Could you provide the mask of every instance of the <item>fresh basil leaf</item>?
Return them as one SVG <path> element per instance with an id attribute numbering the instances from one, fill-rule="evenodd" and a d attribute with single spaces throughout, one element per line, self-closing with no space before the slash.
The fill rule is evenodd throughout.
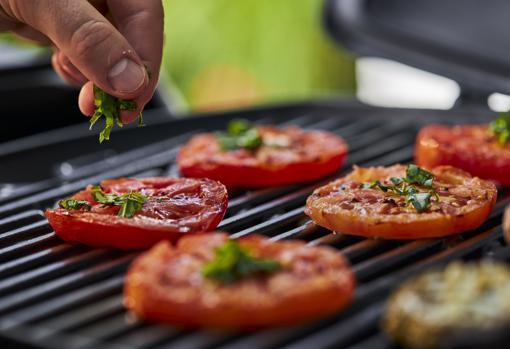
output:
<path id="1" fill-rule="evenodd" d="M 434 178 L 433 174 L 413 164 L 409 164 L 406 169 L 406 176 L 405 181 L 410 184 L 417 184 L 428 187 L 432 187 L 433 178 Z"/>
<path id="2" fill-rule="evenodd" d="M 222 151 L 228 151 L 240 149 L 254 150 L 262 145 L 262 138 L 257 128 L 247 121 L 245 120 L 232 120 L 229 124 L 226 132 L 217 132 L 216 135 L 217 140 Z"/>
<path id="3" fill-rule="evenodd" d="M 104 206 L 120 206 L 120 209 L 117 215 L 121 217 L 132 218 L 137 212 L 141 210 L 147 198 L 141 194 L 137 192 L 133 192 L 121 195 L 105 193 L 99 186 L 93 186 L 91 189 L 91 194 L 96 202 L 100 203 Z"/>
<path id="4" fill-rule="evenodd" d="M 413 205 L 417 212 L 424 212 L 430 205 L 432 195 L 439 202 L 439 194 L 434 190 L 429 191 L 431 192 L 422 193 L 414 186 L 411 184 L 415 184 L 429 188 L 433 188 L 433 182 L 434 176 L 429 172 L 413 164 L 409 164 L 406 169 L 406 178 L 392 177 L 390 179 L 392 185 L 388 186 L 383 185 L 378 179 L 370 184 L 366 183 L 362 184 L 362 188 L 377 188 L 385 192 L 391 192 L 399 196 L 406 196 L 406 202 Z"/>
<path id="5" fill-rule="evenodd" d="M 91 210 L 91 206 L 88 201 L 82 200 L 77 200 L 72 198 L 69 198 L 61 200 L 58 203 L 59 207 L 70 210 L 79 210 L 83 209 L 87 211 Z"/>
<path id="6" fill-rule="evenodd" d="M 100 132 L 99 137 L 100 143 L 110 139 L 111 130 L 116 123 L 118 127 L 123 127 L 123 124 L 120 118 L 120 111 L 124 110 L 129 111 L 134 111 L 137 107 L 136 102 L 127 100 L 123 100 L 113 96 L 100 89 L 100 88 L 94 85 L 93 87 L 94 95 L 95 112 L 94 113 L 90 120 L 90 130 L 94 126 L 101 117 L 105 116 L 105 128 Z M 143 126 L 142 112 L 138 116 L 138 126 L 141 127 Z"/>
<path id="7" fill-rule="evenodd" d="M 253 128 L 253 126 L 249 121 L 241 119 L 237 119 L 230 122 L 229 122 L 227 130 L 228 134 L 232 136 L 239 135 L 243 134 L 244 133 Z"/>
<path id="8" fill-rule="evenodd" d="M 409 195 L 407 199 L 408 202 L 412 204 L 418 213 L 424 212 L 430 205 L 431 193 L 414 193 L 410 195 Z"/>
<path id="9" fill-rule="evenodd" d="M 251 276 L 255 274 L 264 273 L 270 273 L 281 269 L 281 264 L 276 260 L 260 258 L 255 257 L 241 247 L 237 241 L 228 241 L 222 246 L 216 249 L 216 254 L 214 259 L 204 266 L 202 271 L 204 276 L 224 284 L 229 284 Z"/>
<path id="10" fill-rule="evenodd" d="M 390 180 L 395 186 L 402 184 L 405 181 L 401 178 L 397 177 L 391 177 Z"/>
<path id="11" fill-rule="evenodd" d="M 496 137 L 497 141 L 501 146 L 505 146 L 510 140 L 510 113 L 501 113 L 496 119 L 489 124 L 489 129 L 492 134 Z"/>
<path id="12" fill-rule="evenodd" d="M 257 148 L 262 145 L 262 139 L 257 129 L 255 128 L 251 128 L 242 134 L 241 133 L 237 139 L 237 143 L 238 147 L 246 149 L 253 150 Z"/>
<path id="13" fill-rule="evenodd" d="M 126 194 L 122 195 L 118 201 L 121 207 L 118 213 L 118 216 L 128 218 L 132 218 L 137 212 L 141 210 L 146 200 L 144 196 L 136 192 Z"/>

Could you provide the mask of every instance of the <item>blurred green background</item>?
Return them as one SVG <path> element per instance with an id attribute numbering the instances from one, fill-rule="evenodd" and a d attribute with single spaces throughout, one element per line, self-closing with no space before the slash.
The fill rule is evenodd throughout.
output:
<path id="1" fill-rule="evenodd" d="M 293 101 L 340 94 L 353 95 L 355 91 L 354 58 L 334 44 L 324 31 L 322 20 L 323 0 L 163 0 L 165 11 L 165 33 L 166 37 L 161 75 L 163 91 L 167 91 L 174 109 L 179 111 L 221 109 L 248 106 L 256 104 Z M 0 42 L 34 50 L 33 46 L 6 33 L 0 33 Z M 50 54 L 49 50 L 43 49 L 34 53 Z"/>
<path id="2" fill-rule="evenodd" d="M 196 110 L 205 110 L 244 106 L 262 103 L 292 101 L 336 94 L 354 94 L 355 88 L 354 59 L 333 44 L 324 31 L 322 21 L 323 0 L 164 0 L 166 41 L 162 71 L 162 79 L 173 84 L 183 106 Z"/>

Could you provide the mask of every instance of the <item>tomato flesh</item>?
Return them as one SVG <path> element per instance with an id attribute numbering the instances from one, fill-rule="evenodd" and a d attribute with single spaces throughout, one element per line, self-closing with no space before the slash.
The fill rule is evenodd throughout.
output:
<path id="1" fill-rule="evenodd" d="M 323 131 L 304 131 L 295 127 L 290 127 L 282 129 L 266 126 L 257 128 L 265 144 L 254 151 L 242 149 L 230 151 L 222 151 L 214 134 L 207 133 L 194 136 L 189 142 L 180 149 L 177 160 L 181 172 L 184 176 L 200 178 L 204 177 L 219 180 L 228 187 L 239 187 L 252 188 L 274 186 L 316 180 L 334 172 L 342 166 L 347 154 L 347 145 L 341 138 L 331 133 Z"/>
<path id="2" fill-rule="evenodd" d="M 175 241 L 184 234 L 214 230 L 224 216 L 227 206 L 227 195 L 226 188 L 220 183 L 209 179 L 170 178 L 157 177 L 144 179 L 133 179 L 125 178 L 102 181 L 101 186 L 102 190 L 108 193 L 124 194 L 131 192 L 139 192 L 148 198 L 141 209 L 131 218 L 118 217 L 119 206 L 104 206 L 94 201 L 90 191 L 91 187 L 77 193 L 72 197 L 81 200 L 87 200 L 92 207 L 90 211 L 78 210 L 69 210 L 61 208 L 47 210 L 45 215 L 59 237 L 67 241 L 75 241 L 94 246 L 108 246 L 123 249 L 135 249 L 149 247 L 161 240 Z"/>
<path id="3" fill-rule="evenodd" d="M 125 284 L 124 293 L 125 304 L 135 315 L 148 320 L 165 322 L 176 326 L 188 328 L 204 327 L 249 330 L 267 327 L 289 325 L 337 312 L 346 306 L 352 298 L 354 289 L 354 276 L 345 258 L 337 251 L 329 247 L 308 247 L 305 242 L 294 240 L 275 242 L 261 236 L 249 236 L 238 240 L 241 246 L 255 256 L 277 260 L 283 265 L 282 269 L 269 275 L 257 275 L 228 284 L 220 284 L 203 276 L 202 271 L 204 265 L 214 258 L 216 248 L 228 241 L 228 235 L 223 233 L 209 233 L 185 237 L 179 241 L 175 248 L 168 243 L 162 242 L 136 260 L 129 269 Z"/>
<path id="4" fill-rule="evenodd" d="M 467 172 L 448 166 L 440 166 L 430 170 L 434 176 L 433 186 L 439 197 L 439 201 L 433 200 L 428 208 L 423 212 L 418 213 L 414 207 L 406 202 L 406 197 L 383 191 L 377 188 L 364 188 L 363 184 L 379 180 L 386 185 L 391 185 L 390 177 L 405 177 L 406 166 L 402 165 L 395 165 L 390 167 L 354 168 L 353 172 L 346 176 L 317 189 L 307 200 L 305 212 L 319 225 L 334 231 L 348 234 L 389 239 L 410 239 L 440 237 L 477 228 L 486 220 L 496 203 L 497 193 L 495 185 L 491 182 L 472 177 Z"/>
<path id="5" fill-rule="evenodd" d="M 488 125 L 465 125 L 459 126 L 431 125 L 421 129 L 417 137 L 416 144 L 415 159 L 418 166 L 431 167 L 442 165 L 450 165 L 464 170 L 475 176 L 486 179 L 494 180 L 506 186 L 510 186 L 510 143 L 503 147 L 499 144 L 489 130 Z"/>

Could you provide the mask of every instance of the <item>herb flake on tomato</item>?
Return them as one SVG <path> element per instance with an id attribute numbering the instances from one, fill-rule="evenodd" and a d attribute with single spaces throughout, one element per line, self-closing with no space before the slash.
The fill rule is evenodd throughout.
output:
<path id="1" fill-rule="evenodd" d="M 71 198 L 65 198 L 67 199 L 60 200 L 58 203 L 59 207 L 64 209 L 73 210 L 79 210 L 83 209 L 90 212 L 91 206 L 88 201 L 84 200 L 78 200 Z"/>
<path id="2" fill-rule="evenodd" d="M 264 258 L 259 258 L 254 256 L 240 246 L 238 242 L 234 241 L 227 241 L 224 245 L 217 248 L 215 258 L 206 265 L 203 269 L 203 275 L 209 278 L 225 284 L 229 284 L 253 275 L 263 273 L 271 273 L 281 269 L 281 264 L 276 260 Z"/>
<path id="3" fill-rule="evenodd" d="M 102 189 L 98 186 L 93 186 L 91 189 L 91 194 L 96 202 L 100 203 L 104 206 L 121 206 L 117 216 L 128 218 L 132 218 L 136 213 L 142 209 L 143 205 L 147 199 L 145 196 L 137 192 L 132 192 L 121 195 L 118 195 L 114 193 L 108 194 L 102 191 Z"/>
<path id="4" fill-rule="evenodd" d="M 240 120 L 232 120 L 228 125 L 226 132 L 219 132 L 216 134 L 220 147 L 222 151 L 228 151 L 240 149 L 254 150 L 262 145 L 262 138 L 256 127 L 248 121 L 239 119 Z"/>
<path id="5" fill-rule="evenodd" d="M 495 120 L 490 123 L 489 128 L 490 132 L 495 136 L 499 145 L 504 146 L 507 144 L 510 139 L 510 113 L 501 113 Z"/>
<path id="6" fill-rule="evenodd" d="M 432 186 L 434 177 L 433 174 L 413 164 L 409 164 L 406 168 L 406 177 L 391 177 L 390 180 L 393 185 L 383 185 L 380 180 L 376 180 L 371 183 L 364 183 L 361 188 L 368 189 L 379 189 L 385 192 L 390 192 L 400 196 L 406 196 L 406 202 L 414 207 L 418 213 L 426 211 L 430 206 L 432 196 L 439 202 L 439 196 Z M 414 186 L 411 184 L 417 184 L 417 185 L 432 189 L 428 192 L 421 192 Z"/>

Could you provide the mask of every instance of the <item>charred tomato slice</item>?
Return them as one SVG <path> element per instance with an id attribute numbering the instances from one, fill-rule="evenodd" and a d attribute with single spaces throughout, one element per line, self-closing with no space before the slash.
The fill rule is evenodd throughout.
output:
<path id="1" fill-rule="evenodd" d="M 181 172 L 184 176 L 193 177 L 206 177 L 221 181 L 228 187 L 239 187 L 252 188 L 274 186 L 302 182 L 312 181 L 333 173 L 341 167 L 347 155 L 347 144 L 339 137 L 329 132 L 323 131 L 305 131 L 296 127 L 279 128 L 267 126 L 261 126 L 256 128 L 261 138 L 261 145 L 255 149 L 248 149 L 222 150 L 217 135 L 210 133 L 196 135 L 180 149 L 177 160 Z"/>
<path id="2" fill-rule="evenodd" d="M 307 246 L 305 242 L 294 240 L 273 242 L 263 236 L 250 236 L 237 240 L 243 249 L 260 258 L 272 259 L 281 263 L 281 269 L 272 273 L 252 276 L 232 283 L 222 284 L 203 275 L 204 268 L 215 256 L 216 250 L 230 240 L 226 233 L 207 233 L 187 236 L 180 240 L 175 248 L 167 242 L 162 242 L 135 260 L 128 272 L 124 289 L 125 305 L 136 315 L 147 320 L 165 322 L 179 327 L 190 328 L 199 327 L 250 330 L 268 327 L 288 325 L 334 313 L 345 307 L 352 299 L 354 288 L 354 276 L 345 258 L 337 251 L 329 247 L 317 247 Z"/>
<path id="3" fill-rule="evenodd" d="M 139 179 L 124 178 L 103 181 L 100 185 L 105 194 L 123 194 L 136 192 L 142 194 L 146 199 L 140 210 L 131 218 L 118 217 L 119 206 L 106 206 L 95 201 L 91 193 L 92 185 L 76 194 L 71 198 L 88 202 L 90 206 L 89 210 L 81 209 L 74 210 L 59 208 L 46 210 L 46 215 L 51 225 L 55 231 L 63 240 L 80 242 L 92 246 L 109 246 L 124 249 L 133 249 L 149 247 L 161 240 L 175 241 L 185 234 L 214 230 L 223 217 L 227 207 L 227 194 L 226 189 L 221 183 L 208 179 L 174 178 L 157 177 L 153 178 Z"/>
<path id="4" fill-rule="evenodd" d="M 488 125 L 464 125 L 460 126 L 430 125 L 420 130 L 416 140 L 415 159 L 418 165 L 426 167 L 433 167 L 441 165 L 450 165 L 464 170 L 475 176 L 485 179 L 494 180 L 506 186 L 510 186 L 510 144 L 501 145 L 496 138 L 490 131 Z"/>
<path id="5" fill-rule="evenodd" d="M 392 178 L 402 178 L 406 176 L 406 165 L 396 165 L 388 167 L 376 167 L 364 168 L 355 166 L 350 174 L 315 190 L 307 200 L 305 213 L 313 219 L 316 224 L 337 232 L 368 237 L 378 237 L 388 239 L 411 239 L 440 237 L 476 228 L 486 220 L 496 203 L 497 192 L 494 183 L 470 176 L 467 172 L 448 166 L 440 166 L 429 170 L 434 178 L 431 190 L 438 196 L 430 200 L 430 205 L 420 213 L 411 205 L 406 196 L 398 195 L 389 190 L 385 192 L 378 187 L 370 188 L 369 184 L 378 181 L 384 187 L 393 185 Z"/>

